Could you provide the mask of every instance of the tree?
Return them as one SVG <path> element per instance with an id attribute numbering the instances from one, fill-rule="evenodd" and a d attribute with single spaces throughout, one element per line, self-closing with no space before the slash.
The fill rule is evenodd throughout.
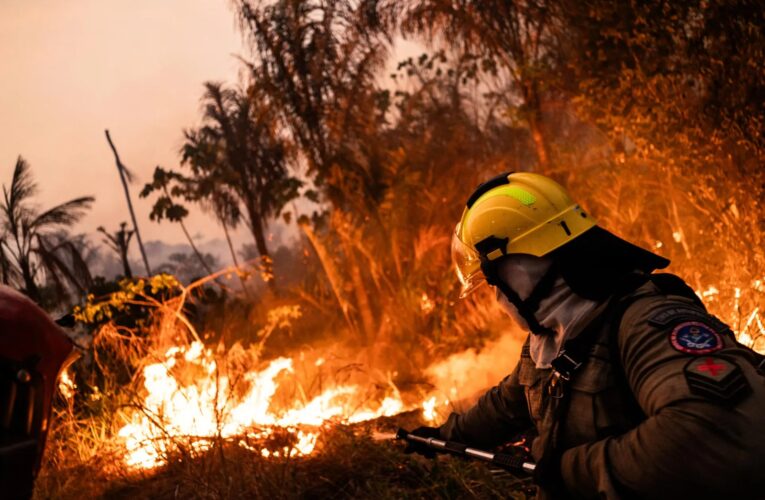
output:
<path id="1" fill-rule="evenodd" d="M 4 283 L 22 288 L 29 297 L 38 302 L 42 299 L 41 288 L 41 278 L 54 285 L 60 300 L 67 296 L 67 288 L 73 288 L 80 293 L 85 293 L 91 281 L 91 276 L 77 244 L 61 231 L 76 224 L 95 201 L 93 197 L 79 197 L 53 207 L 41 213 L 34 206 L 33 199 L 37 192 L 37 186 L 26 161 L 20 155 L 16 163 L 10 187 L 3 186 L 3 199 L 0 205 L 3 232 L 0 241 L 0 267 Z"/>
<path id="2" fill-rule="evenodd" d="M 242 0 L 235 3 L 241 26 L 252 45 L 254 61 L 250 64 L 254 91 L 272 106 L 280 123 L 294 141 L 314 183 L 335 208 L 347 212 L 346 223 L 363 224 L 367 218 L 376 216 L 373 206 L 380 201 L 382 190 L 376 175 L 381 152 L 373 132 L 378 129 L 380 116 L 376 106 L 379 95 L 375 86 L 375 73 L 384 63 L 388 41 L 382 26 L 373 22 L 374 10 L 358 9 L 358 3 L 346 0 L 316 1 L 292 0 L 267 4 Z M 351 241 L 341 239 L 356 307 L 361 320 L 360 334 L 371 340 L 375 332 L 374 310 L 365 283 L 365 273 Z M 378 228 L 380 221 L 371 220 Z"/>
<path id="3" fill-rule="evenodd" d="M 765 232 L 761 215 L 765 198 L 765 108 L 762 104 L 765 93 L 765 14 L 760 3 L 750 0 L 719 1 L 645 2 L 586 0 L 562 2 L 554 28 L 556 41 L 554 49 L 561 70 L 560 81 L 572 97 L 579 120 L 598 132 L 598 141 L 582 140 L 588 150 L 599 152 L 587 168 L 570 169 L 566 176 L 575 191 L 599 194 L 580 197 L 602 223 L 647 246 L 662 243 L 661 252 L 672 260 L 674 269 L 685 272 L 696 290 L 714 283 L 720 294 L 715 300 L 738 310 L 761 307 L 763 293 L 740 293 L 761 276 L 765 260 Z M 661 191 L 662 196 L 645 196 Z"/>
<path id="4" fill-rule="evenodd" d="M 152 183 L 146 184 L 139 196 L 145 197 L 155 190 L 162 192 L 153 205 L 150 215 L 150 219 L 154 221 L 161 222 L 164 218 L 179 224 L 194 254 L 197 258 L 202 267 L 206 270 L 208 275 L 213 273 L 213 269 L 209 266 L 207 261 L 198 249 L 184 222 L 189 213 L 185 206 L 175 202 L 173 198 L 173 194 L 178 194 L 178 187 L 172 192 L 167 188 L 173 179 L 180 180 L 184 180 L 181 176 L 172 172 L 167 171 L 158 166 L 156 166 Z"/>
<path id="5" fill-rule="evenodd" d="M 123 187 L 136 236 L 143 261 L 146 269 L 147 275 L 151 275 L 151 271 L 146 253 L 141 238 L 131 200 L 128 183 L 131 182 L 132 176 L 130 172 L 121 161 L 116 149 L 113 143 L 108 130 L 105 130 L 105 134 L 110 147 L 112 149 L 115 159 L 116 166 L 118 170 Z"/>
<path id="6" fill-rule="evenodd" d="M 374 127 L 379 116 L 375 111 L 378 94 L 375 85 L 376 71 L 382 68 L 387 54 L 389 40 L 382 25 L 376 20 L 375 9 L 360 8 L 357 2 L 346 0 L 315 1 L 293 0 L 270 3 L 239 0 L 234 2 L 242 30 L 251 42 L 251 50 L 254 60 L 249 65 L 257 97 L 269 103 L 296 144 L 316 185 L 325 189 L 325 193 L 336 206 L 374 195 L 375 183 L 370 177 L 369 155 L 364 149 L 374 148 L 375 143 L 360 143 L 361 131 Z M 354 185 L 354 196 L 349 196 L 342 190 L 333 189 L 333 184 L 340 181 L 343 176 L 346 185 Z"/>
<path id="7" fill-rule="evenodd" d="M 164 178 L 173 183 L 171 193 L 211 209 L 226 231 L 244 221 L 252 235 L 267 274 L 271 272 L 271 259 L 267 242 L 266 229 L 270 220 L 279 215 L 286 204 L 297 196 L 302 183 L 291 175 L 289 168 L 292 151 L 290 143 L 279 132 L 273 109 L 259 97 L 255 88 L 245 91 L 226 87 L 216 83 L 207 83 L 203 101 L 203 126 L 185 131 L 186 141 L 182 148 L 182 165 L 188 169 L 188 174 L 163 172 Z M 146 196 L 157 188 L 147 185 L 142 194 Z M 275 290 L 273 279 L 268 284 Z"/>
<path id="8" fill-rule="evenodd" d="M 120 224 L 120 229 L 113 234 L 106 231 L 103 226 L 98 226 L 98 231 L 104 235 L 104 239 L 108 246 L 119 255 L 123 268 L 123 274 L 125 278 L 131 278 L 133 277 L 128 257 L 129 245 L 135 230 L 128 230 L 126 221 Z"/>
<path id="9" fill-rule="evenodd" d="M 544 102 L 556 90 L 548 84 L 555 68 L 551 64 L 549 45 L 551 41 L 550 30 L 553 9 L 546 0 L 528 0 L 524 1 L 508 0 L 422 0 L 411 3 L 390 2 L 389 8 L 398 14 L 386 16 L 394 20 L 406 34 L 417 33 L 426 36 L 429 41 L 440 40 L 452 49 L 460 47 L 479 56 L 490 66 L 497 64 L 500 77 L 507 78 L 509 84 L 506 90 L 512 97 L 508 107 L 516 108 L 528 127 L 529 133 L 536 152 L 538 165 L 543 172 L 551 166 L 550 136 L 544 120 Z"/>

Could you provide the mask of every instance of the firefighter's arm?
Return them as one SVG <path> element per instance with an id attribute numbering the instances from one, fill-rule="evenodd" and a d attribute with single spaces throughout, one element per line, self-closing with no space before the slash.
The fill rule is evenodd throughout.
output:
<path id="1" fill-rule="evenodd" d="M 759 473 L 755 470 L 765 453 L 765 439 L 761 430 L 765 424 L 765 384 L 751 362 L 751 352 L 739 346 L 712 318 L 690 317 L 675 322 L 666 313 L 666 302 L 644 299 L 633 304 L 624 316 L 619 333 L 619 349 L 628 382 L 647 418 L 638 426 L 625 434 L 569 449 L 562 454 L 561 473 L 566 488 L 577 496 L 615 498 L 636 495 L 654 498 L 723 495 L 749 491 Z"/>
<path id="2" fill-rule="evenodd" d="M 523 388 L 519 383 L 519 364 L 511 374 L 504 379 L 496 386 L 485 393 L 473 407 L 463 414 L 452 413 L 446 423 L 441 426 L 440 431 L 442 439 L 456 441 L 476 446 L 492 447 L 505 443 L 514 435 L 529 428 L 531 425 Z"/>

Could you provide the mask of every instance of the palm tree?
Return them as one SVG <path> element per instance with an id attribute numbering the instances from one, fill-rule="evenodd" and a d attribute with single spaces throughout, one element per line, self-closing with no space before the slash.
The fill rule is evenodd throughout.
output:
<path id="1" fill-rule="evenodd" d="M 128 256 L 129 244 L 135 232 L 134 230 L 128 230 L 126 221 L 120 224 L 120 229 L 112 234 L 112 233 L 107 232 L 103 226 L 100 226 L 96 229 L 103 234 L 106 244 L 119 255 L 121 261 L 123 266 L 123 273 L 125 278 L 132 278 L 132 273 L 129 262 Z"/>
<path id="2" fill-rule="evenodd" d="M 203 101 L 204 108 L 203 117 L 204 123 L 200 128 L 185 130 L 186 142 L 182 149 L 182 164 L 190 169 L 191 175 L 185 178 L 179 190 L 187 199 L 200 202 L 212 208 L 226 230 L 244 222 L 249 228 L 266 272 L 271 272 L 271 259 L 265 234 L 269 221 L 278 215 L 287 203 L 296 197 L 302 183 L 291 175 L 288 167 L 293 155 L 291 144 L 279 133 L 274 110 L 266 102 L 252 95 L 256 90 L 252 88 L 247 91 L 224 87 L 217 83 L 207 83 Z M 269 280 L 269 286 L 275 291 L 274 280 Z"/>
<path id="3" fill-rule="evenodd" d="M 83 294 L 90 285 L 91 278 L 87 265 L 74 241 L 62 231 L 78 222 L 95 199 L 89 196 L 76 198 L 39 213 L 31 201 L 37 192 L 37 186 L 33 179 L 28 163 L 19 155 L 16 163 L 10 187 L 3 186 L 3 199 L 0 203 L 0 212 L 3 235 L 0 239 L 0 269 L 4 283 L 21 287 L 29 297 L 38 302 L 42 299 L 40 284 L 41 276 L 54 286 L 60 299 L 65 296 L 69 287 Z"/>

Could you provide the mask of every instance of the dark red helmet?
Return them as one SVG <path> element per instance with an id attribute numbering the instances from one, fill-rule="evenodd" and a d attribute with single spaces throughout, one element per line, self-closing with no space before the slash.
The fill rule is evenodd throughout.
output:
<path id="1" fill-rule="evenodd" d="M 4 285 L 0 285 L 0 489 L 4 498 L 27 498 L 31 495 L 34 478 L 39 468 L 48 428 L 52 401 L 59 373 L 74 351 L 73 343 L 60 327 L 38 306 L 24 295 Z"/>

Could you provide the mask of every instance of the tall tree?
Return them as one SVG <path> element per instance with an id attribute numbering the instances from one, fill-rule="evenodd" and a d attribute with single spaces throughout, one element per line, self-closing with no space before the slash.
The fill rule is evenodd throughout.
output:
<path id="1" fill-rule="evenodd" d="M 376 105 L 379 94 L 375 85 L 376 71 L 383 67 L 389 41 L 381 25 L 374 20 L 375 9 L 360 9 L 358 3 L 349 0 L 311 1 L 292 0 L 270 3 L 242 0 L 235 2 L 242 29 L 251 42 L 253 61 L 250 67 L 257 91 L 277 110 L 279 120 L 296 144 L 314 183 L 335 209 L 346 212 L 345 222 L 353 225 L 370 223 L 380 227 L 374 207 L 380 200 L 383 190 L 378 176 L 382 151 L 374 133 L 380 124 Z M 347 272 L 362 327 L 360 333 L 370 341 L 376 332 L 373 304 L 367 291 L 365 270 L 360 267 L 361 259 L 352 241 L 341 239 L 342 251 L 346 255 Z"/>
<path id="2" fill-rule="evenodd" d="M 132 177 L 130 172 L 121 161 L 115 146 L 112 141 L 109 131 L 105 129 L 105 134 L 110 147 L 112 149 L 115 159 L 116 166 L 118 170 L 126 198 L 134 229 L 143 261 L 146 269 L 147 275 L 151 275 L 151 270 L 141 237 L 133 207 L 128 185 Z"/>
<path id="3" fill-rule="evenodd" d="M 182 165 L 189 169 L 187 174 L 165 172 L 166 179 L 175 183 L 170 192 L 211 208 L 226 230 L 236 227 L 241 221 L 246 224 L 252 236 L 267 274 L 272 272 L 271 257 L 267 242 L 266 230 L 270 220 L 279 215 L 286 204 L 297 196 L 302 183 L 291 175 L 289 167 L 292 151 L 289 141 L 280 133 L 273 109 L 254 87 L 244 91 L 214 83 L 207 83 L 203 101 L 203 126 L 185 131 L 186 141 L 182 148 Z M 146 196 L 154 189 L 148 184 L 141 195 Z M 269 285 L 275 291 L 274 281 L 270 278 Z"/>
<path id="4" fill-rule="evenodd" d="M 359 8 L 358 2 L 347 0 L 290 0 L 272 3 L 238 0 L 234 2 L 243 32 L 250 41 L 253 60 L 250 69 L 261 95 L 271 103 L 298 146 L 317 185 L 322 186 L 334 204 L 350 202 L 373 195 L 374 185 L 363 150 L 375 144 L 359 143 L 359 132 L 375 122 L 376 72 L 383 67 L 390 41 L 382 25 L 377 21 L 375 9 Z M 342 175 L 347 183 L 355 185 L 354 196 L 348 196 L 340 189 L 333 189 L 332 185 Z"/>
<path id="5" fill-rule="evenodd" d="M 10 186 L 3 186 L 3 199 L 0 205 L 3 233 L 0 246 L 3 280 L 7 283 L 21 287 L 35 301 L 42 301 L 41 283 L 53 285 L 62 300 L 68 288 L 74 288 L 77 292 L 84 293 L 90 284 L 91 278 L 87 265 L 74 241 L 61 232 L 77 223 L 94 201 L 93 197 L 78 197 L 39 213 L 32 201 L 38 190 L 27 162 L 20 155 L 16 162 Z"/>

